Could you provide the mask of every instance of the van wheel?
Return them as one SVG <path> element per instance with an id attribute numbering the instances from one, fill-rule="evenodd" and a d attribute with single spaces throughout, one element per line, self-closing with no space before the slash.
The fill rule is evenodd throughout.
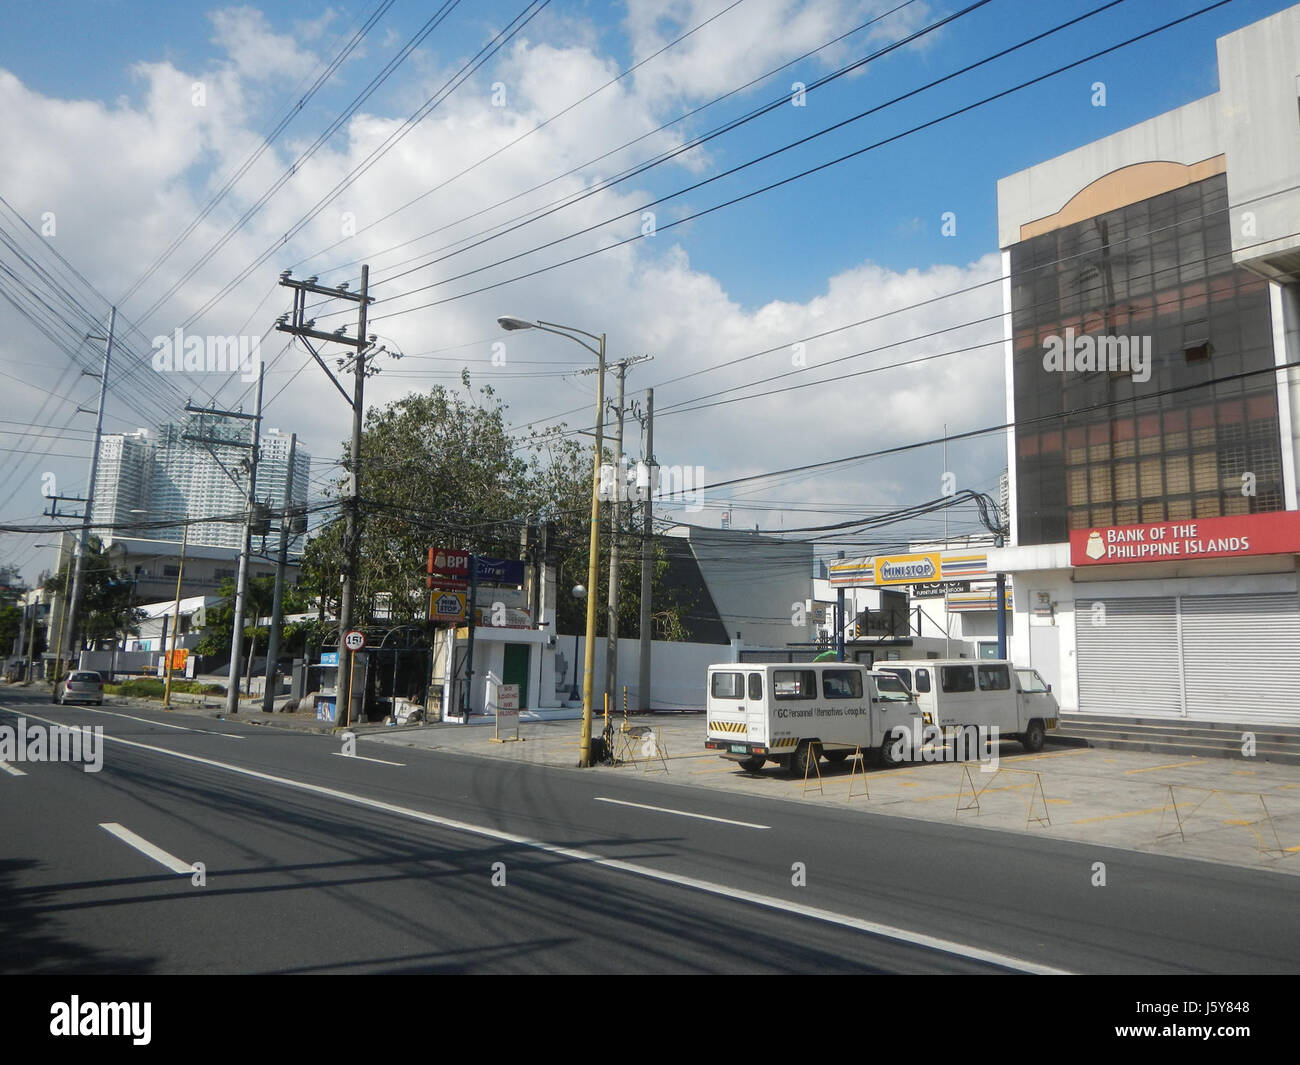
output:
<path id="1" fill-rule="evenodd" d="M 825 752 L 826 759 L 832 764 L 837 765 L 843 763 L 848 757 L 851 752 L 844 750 L 835 750 Z"/>
<path id="2" fill-rule="evenodd" d="M 791 776 L 799 778 L 805 777 L 810 770 L 810 763 L 818 758 L 818 751 L 814 748 L 815 741 L 805 741 L 800 742 L 790 759 L 788 769 Z"/>
<path id="3" fill-rule="evenodd" d="M 757 773 L 762 769 L 766 762 L 766 758 L 756 756 L 742 760 L 738 763 L 745 772 L 752 773 Z"/>
<path id="4" fill-rule="evenodd" d="M 893 737 L 886 737 L 879 750 L 879 760 L 881 765 L 886 768 L 893 768 L 903 764 L 903 759 L 894 756 L 894 751 L 895 741 Z"/>
<path id="5" fill-rule="evenodd" d="M 1021 737 L 1021 742 L 1026 751 L 1034 753 L 1042 750 L 1045 742 L 1045 729 L 1043 723 L 1036 719 L 1029 723 L 1026 731 Z"/>

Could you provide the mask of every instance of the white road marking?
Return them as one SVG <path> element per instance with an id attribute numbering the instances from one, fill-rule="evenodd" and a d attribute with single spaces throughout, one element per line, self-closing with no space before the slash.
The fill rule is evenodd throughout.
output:
<path id="1" fill-rule="evenodd" d="M 0 769 L 10 774 L 11 775 L 20 777 L 27 775 L 24 771 L 18 769 L 3 761 L 0 761 Z"/>
<path id="2" fill-rule="evenodd" d="M 356 760 L 360 760 L 393 766 L 405 766 L 405 763 L 400 763 L 357 755 L 350 755 L 337 751 L 332 753 L 337 756 L 343 757 Z"/>
<path id="3" fill-rule="evenodd" d="M 604 797 L 594 797 L 595 801 L 621 805 L 692 818 L 728 824 L 754 829 L 767 830 L 770 826 L 695 813 Z"/>
<path id="4" fill-rule="evenodd" d="M 151 719 L 147 719 L 119 712 L 110 711 L 99 708 L 82 707 L 89 711 L 133 720 L 165 728 L 221 736 L 232 739 L 241 740 L 245 738 L 241 735 L 227 733 L 178 725 Z"/>
<path id="5" fill-rule="evenodd" d="M 100 827 L 104 829 L 127 844 L 175 873 L 189 875 L 195 871 L 192 865 L 184 862 L 117 823 L 101 823 Z"/>
<path id="6" fill-rule="evenodd" d="M 776 911 L 817 920 L 912 945 L 1021 972 L 1040 975 L 1068 975 L 1067 971 L 1024 959 L 859 918 L 645 866 L 468 823 L 363 796 L 163 748 L 106 734 L 105 740 L 256 779 L 453 830 L 530 848 L 581 862 L 748 903 Z M 31 718 L 53 724 L 58 723 L 29 714 Z"/>

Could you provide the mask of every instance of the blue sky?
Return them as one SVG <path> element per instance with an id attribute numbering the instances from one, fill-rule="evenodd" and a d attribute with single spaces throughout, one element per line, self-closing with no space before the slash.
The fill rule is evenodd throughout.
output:
<path id="1" fill-rule="evenodd" d="M 606 219 L 851 116 L 1100 5 L 1103 0 L 995 0 L 941 30 L 693 152 L 484 249 L 393 279 L 394 262 L 445 243 L 446 234 L 385 255 L 387 249 L 557 174 L 703 103 L 888 8 L 900 0 L 747 0 L 631 77 L 412 208 L 339 246 L 337 218 L 350 211 L 362 227 L 523 132 L 686 28 L 723 10 L 731 0 L 604 4 L 553 0 L 521 34 L 322 215 L 191 327 L 215 333 L 264 332 L 286 303 L 274 284 L 279 270 L 301 260 L 331 283 L 356 276 L 351 262 L 365 257 L 379 281 L 381 332 L 409 354 L 445 352 L 389 368 L 371 391 L 377 403 L 432 384 L 456 385 L 458 359 L 507 398 L 519 424 L 591 405 L 591 378 L 524 376 L 538 363 L 548 375 L 583 366 L 583 353 L 534 334 L 510 337 L 511 374 L 492 375 L 488 356 L 499 312 L 544 317 L 610 333 L 611 355 L 648 350 L 656 359 L 629 378 L 630 392 L 654 385 L 662 408 L 790 368 L 781 354 L 681 382 L 681 375 L 994 276 L 997 179 L 1215 91 L 1215 38 L 1289 6 L 1280 0 L 1242 0 L 959 117 L 625 249 L 472 297 L 461 293 L 635 232 L 636 220 L 404 300 L 401 293 Z M 293 102 L 323 62 L 379 3 L 241 5 L 96 2 L 12 5 L 0 49 L 0 77 L 21 154 L 0 163 L 0 192 L 34 226 L 47 209 L 61 218 L 57 249 L 139 328 L 136 355 L 203 306 L 526 4 L 489 1 L 460 5 L 305 168 L 168 300 L 150 308 L 422 24 L 434 7 L 397 0 L 362 45 L 187 243 L 128 300 L 126 291 Z M 713 482 L 1001 420 L 1000 356 L 992 350 L 916 379 L 898 371 L 666 420 L 660 461 L 704 466 Z M 866 119 L 655 209 L 659 225 L 890 136 L 1203 6 L 1193 0 L 1128 0 L 1090 20 Z M 775 526 L 794 502 L 830 522 L 861 506 L 901 506 L 938 494 L 917 486 L 944 471 L 940 455 L 927 452 L 796 483 L 721 494 L 699 520 L 710 525 L 734 502 L 756 523 Z M 569 181 L 574 190 L 683 136 L 697 135 L 965 5 L 917 1 L 873 27 Z M 33 386 L 5 397 L 7 446 L 39 409 L 42 425 L 59 425 L 94 393 L 87 379 L 68 387 L 63 408 L 48 408 L 69 357 L 1 303 L 0 367 Z M 316 459 L 317 492 L 334 476 L 343 418 L 327 382 L 291 351 L 268 366 L 268 424 L 302 433 Z M 25 521 L 39 513 L 38 477 L 48 466 L 68 492 L 84 481 L 89 436 L 79 421 L 65 435 L 26 439 L 35 462 L 0 484 L 0 521 Z M 981 296 L 842 337 L 814 349 L 814 361 L 900 341 L 998 308 L 994 285 Z M 176 417 L 175 402 L 143 379 L 111 393 L 108 429 L 119 431 Z M 950 457 L 961 484 L 992 491 L 1006 455 L 1000 440 L 987 438 Z M 194 381 L 194 397 L 236 403 L 244 385 Z M 181 100 L 196 81 L 210 94 L 202 114 Z M 29 562 L 36 536 L 4 542 Z M 938 349 L 913 343 L 890 350 L 893 359 Z M 941 234 L 943 212 L 956 214 L 956 235 Z M 410 309 L 441 296 L 459 297 L 437 308 Z M 1105 107 L 1093 106 L 1095 82 L 1105 83 Z M 499 84 L 508 103 L 487 104 Z"/>

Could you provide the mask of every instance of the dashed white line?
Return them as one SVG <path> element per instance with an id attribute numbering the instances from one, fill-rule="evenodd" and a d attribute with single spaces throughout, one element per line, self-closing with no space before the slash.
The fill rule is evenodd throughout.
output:
<path id="1" fill-rule="evenodd" d="M 765 830 L 771 827 L 766 825 L 683 811 L 605 797 L 594 797 L 595 801 L 620 805 L 680 816 L 716 822 L 754 829 Z"/>
<path id="2" fill-rule="evenodd" d="M 100 827 L 104 829 L 127 844 L 175 873 L 189 875 L 195 871 L 192 864 L 184 862 L 118 823 L 101 823 Z"/>
<path id="3" fill-rule="evenodd" d="M 0 770 L 2 770 L 10 775 L 19 777 L 27 775 L 24 771 L 18 769 L 3 761 L 0 761 Z"/>
<path id="4" fill-rule="evenodd" d="M 232 739 L 241 740 L 245 738 L 241 735 L 177 725 L 152 719 L 147 719 L 119 712 L 104 710 L 99 708 L 81 707 L 88 711 L 137 721 L 160 727 L 178 730 L 221 736 Z"/>
<path id="5" fill-rule="evenodd" d="M 1026 973 L 1063 975 L 1068 972 L 1029 960 L 872 921 L 634 863 L 473 824 L 347 792 L 118 737 L 105 735 L 105 740 L 229 772 L 452 830 L 531 848 L 581 862 L 756 905 L 771 910 L 801 916 L 958 957 L 975 960 Z M 30 715 L 33 719 L 58 724 L 49 720 Z"/>
<path id="6" fill-rule="evenodd" d="M 355 760 L 359 760 L 394 766 L 405 766 L 405 763 L 400 763 L 363 756 L 357 755 L 350 755 L 343 752 L 331 752 L 337 756 Z"/>

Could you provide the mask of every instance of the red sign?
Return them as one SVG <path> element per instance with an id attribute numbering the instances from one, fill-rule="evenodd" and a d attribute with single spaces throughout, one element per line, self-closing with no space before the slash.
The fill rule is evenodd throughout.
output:
<path id="1" fill-rule="evenodd" d="M 1278 554 L 1300 554 L 1300 511 L 1274 512 L 1211 518 L 1196 518 L 1138 525 L 1078 529 L 1070 532 L 1071 565 L 1078 566 L 1241 557 Z"/>
<path id="2" fill-rule="evenodd" d="M 438 577 L 439 587 L 459 589 L 468 587 L 470 571 L 470 553 L 464 550 L 447 550 L 430 548 L 428 552 L 428 577 L 425 586 L 431 590 L 434 586 L 434 576 Z"/>

